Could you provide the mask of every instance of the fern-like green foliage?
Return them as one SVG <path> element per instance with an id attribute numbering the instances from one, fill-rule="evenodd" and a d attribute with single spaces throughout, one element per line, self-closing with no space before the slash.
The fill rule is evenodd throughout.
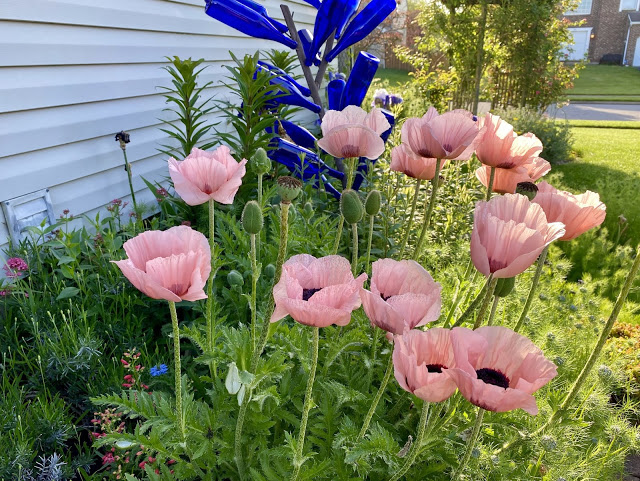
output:
<path id="1" fill-rule="evenodd" d="M 192 149 L 196 146 L 204 150 L 216 145 L 216 141 L 206 140 L 206 135 L 212 126 L 206 116 L 213 111 L 213 105 L 209 105 L 211 98 L 203 99 L 206 89 L 212 86 L 212 80 L 199 86 L 198 77 L 206 67 L 199 68 L 205 59 L 193 60 L 189 58 L 184 60 L 176 56 L 172 58 L 167 57 L 171 64 L 163 68 L 171 75 L 171 87 L 159 86 L 165 92 L 163 96 L 170 106 L 163 110 L 169 113 L 171 118 L 167 120 L 161 119 L 166 128 L 160 128 L 180 145 L 163 144 L 160 151 L 168 156 L 183 158 L 189 155 Z"/>

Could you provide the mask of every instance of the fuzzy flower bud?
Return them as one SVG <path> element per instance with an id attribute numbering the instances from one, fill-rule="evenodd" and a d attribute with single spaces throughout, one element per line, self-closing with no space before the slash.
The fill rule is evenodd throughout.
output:
<path id="1" fill-rule="evenodd" d="M 276 180 L 277 186 L 277 190 L 278 194 L 281 198 L 281 203 L 288 204 L 298 196 L 302 188 L 302 182 L 294 177 L 288 176 L 281 176 Z"/>
<path id="2" fill-rule="evenodd" d="M 227 279 L 228 283 L 232 286 L 241 286 L 244 284 L 244 280 L 242 275 L 236 270 L 231 270 L 227 275 Z"/>
<path id="3" fill-rule="evenodd" d="M 274 265 L 272 264 L 268 264 L 265 268 L 264 270 L 265 274 L 268 278 L 272 278 L 275 277 L 276 269 Z"/>
<path id="4" fill-rule="evenodd" d="M 341 197 L 340 204 L 341 212 L 348 224 L 352 225 L 358 223 L 362 218 L 364 214 L 364 207 L 357 193 L 353 190 L 349 189 L 344 191 Z"/>
<path id="5" fill-rule="evenodd" d="M 379 190 L 371 190 L 368 194 L 365 201 L 365 210 L 368 215 L 373 216 L 377 215 L 380 210 L 381 202 L 381 195 Z"/>
<path id="6" fill-rule="evenodd" d="M 242 224 L 245 231 L 250 234 L 257 234 L 263 229 L 263 220 L 262 211 L 259 205 L 256 201 L 248 201 L 243 210 L 241 218 Z"/>
<path id="7" fill-rule="evenodd" d="M 266 151 L 262 148 L 258 148 L 255 153 L 251 158 L 251 162 L 254 166 L 255 171 L 259 174 L 266 174 L 271 170 L 272 166 L 272 162 L 267 155 Z"/>

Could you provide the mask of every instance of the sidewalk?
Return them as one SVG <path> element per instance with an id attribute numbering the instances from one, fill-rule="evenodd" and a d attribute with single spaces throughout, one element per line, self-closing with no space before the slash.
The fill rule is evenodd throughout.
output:
<path id="1" fill-rule="evenodd" d="M 598 120 L 621 121 L 640 121 L 640 104 L 623 104 L 617 103 L 613 104 L 599 103 L 577 103 L 573 102 L 559 110 L 554 106 L 549 107 L 547 111 L 550 117 L 554 117 L 558 119 L 579 120 Z"/>

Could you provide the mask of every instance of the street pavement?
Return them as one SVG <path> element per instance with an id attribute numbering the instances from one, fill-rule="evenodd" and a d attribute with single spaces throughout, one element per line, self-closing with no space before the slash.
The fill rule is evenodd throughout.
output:
<path id="1" fill-rule="evenodd" d="M 640 121 L 640 103 L 636 104 L 606 103 L 571 103 L 559 109 L 552 105 L 547 111 L 550 117 L 559 119 L 580 120 L 598 120 L 621 121 Z"/>

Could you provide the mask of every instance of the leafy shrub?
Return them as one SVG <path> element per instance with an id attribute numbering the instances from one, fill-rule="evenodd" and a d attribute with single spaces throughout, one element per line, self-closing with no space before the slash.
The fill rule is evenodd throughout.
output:
<path id="1" fill-rule="evenodd" d="M 541 156 L 552 163 L 561 163 L 569 161 L 575 157 L 572 148 L 573 142 L 569 124 L 561 121 L 549 118 L 536 110 L 528 108 L 507 108 L 509 109 L 496 110 L 495 114 L 498 115 L 514 126 L 514 130 L 519 134 L 531 132 L 537 136 L 541 141 L 544 147 Z"/>

